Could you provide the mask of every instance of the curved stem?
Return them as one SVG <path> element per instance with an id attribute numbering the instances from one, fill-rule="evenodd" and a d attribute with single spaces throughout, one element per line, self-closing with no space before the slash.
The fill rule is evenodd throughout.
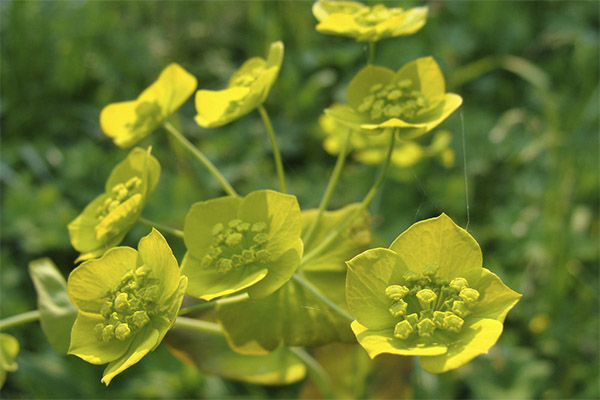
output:
<path id="1" fill-rule="evenodd" d="M 37 310 L 27 312 L 23 313 L 0 320 L 0 331 L 14 327 L 23 324 L 36 321 L 40 319 L 40 312 Z"/>
<path id="2" fill-rule="evenodd" d="M 374 61 L 375 55 L 375 46 L 376 42 L 371 42 L 373 41 L 369 42 L 368 49 L 369 54 L 368 55 L 368 65 L 372 65 Z"/>
<path id="3" fill-rule="evenodd" d="M 228 193 L 230 196 L 239 197 L 237 193 L 226 179 L 208 158 L 188 140 L 183 136 L 181 132 L 174 127 L 170 122 L 165 122 L 164 125 L 165 129 L 174 137 L 200 161 L 219 182 L 226 193 Z"/>
<path id="4" fill-rule="evenodd" d="M 315 359 L 302 348 L 296 347 L 289 347 L 290 351 L 296 355 L 306 366 L 309 374 L 321 392 L 321 393 L 325 399 L 331 399 L 335 398 L 332 382 L 323 368 Z"/>
<path id="5" fill-rule="evenodd" d="M 391 137 L 387 155 L 381 170 L 375 182 L 355 212 L 342 224 L 338 228 L 338 229 L 332 232 L 316 247 L 303 258 L 300 265 L 304 264 L 321 254 L 324 249 L 336 239 L 351 225 L 355 218 L 365 211 L 382 184 L 385 178 L 391 159 L 395 144 L 395 140 L 396 132 L 394 130 L 390 135 Z"/>
<path id="6" fill-rule="evenodd" d="M 350 321 L 354 321 L 354 318 L 350 314 L 343 310 L 336 304 L 324 296 L 321 291 L 297 273 L 296 273 L 291 277 L 298 283 L 310 292 L 321 301 L 332 309 L 341 316 L 349 320 Z"/>
<path id="7" fill-rule="evenodd" d="M 219 299 L 211 301 L 201 303 L 191 306 L 180 309 L 178 315 L 181 316 L 189 313 L 206 309 L 212 308 L 218 305 L 228 304 L 235 303 L 248 299 L 249 297 L 247 293 L 243 293 L 238 295 Z"/>
<path id="8" fill-rule="evenodd" d="M 285 178 L 282 161 L 279 149 L 277 144 L 275 135 L 270 119 L 266 110 L 262 104 L 257 107 L 257 109 L 261 117 L 267 131 L 269 138 L 271 142 L 273 154 L 281 192 L 285 194 L 286 192 L 286 187 Z"/>
<path id="9" fill-rule="evenodd" d="M 139 222 L 148 226 L 156 228 L 157 230 L 165 232 L 180 238 L 184 238 L 184 234 L 183 231 L 175 228 L 169 227 L 165 225 L 151 221 L 147 219 L 140 216 L 138 220 Z"/>
<path id="10" fill-rule="evenodd" d="M 339 179 L 349 148 L 350 138 L 352 134 L 351 130 L 348 131 L 334 167 L 333 171 L 322 199 L 316 216 L 308 230 L 303 240 L 305 245 L 309 243 L 316 229 L 320 222 L 323 213 L 329 204 L 331 197 Z"/>
<path id="11" fill-rule="evenodd" d="M 180 328 L 198 331 L 204 333 L 219 335 L 224 335 L 219 325 L 215 323 L 184 317 L 178 316 L 175 321 L 173 328 Z"/>

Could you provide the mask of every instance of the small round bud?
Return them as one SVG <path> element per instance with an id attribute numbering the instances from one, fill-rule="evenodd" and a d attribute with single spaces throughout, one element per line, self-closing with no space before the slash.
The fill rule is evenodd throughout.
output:
<path id="1" fill-rule="evenodd" d="M 237 268 L 244 265 L 244 261 L 241 255 L 237 254 L 233 254 L 231 259 L 234 268 Z"/>
<path id="2" fill-rule="evenodd" d="M 133 315 L 133 324 L 139 328 L 143 327 L 147 323 L 149 322 L 149 318 L 147 313 L 144 311 L 136 311 Z"/>
<path id="3" fill-rule="evenodd" d="M 115 299 L 114 304 L 115 309 L 119 312 L 121 312 L 125 311 L 129 308 L 128 297 L 127 293 L 119 293 Z"/>
<path id="4" fill-rule="evenodd" d="M 212 235 L 215 236 L 221 233 L 224 229 L 224 227 L 222 223 L 218 223 L 214 225 L 212 229 Z"/>
<path id="5" fill-rule="evenodd" d="M 152 285 L 147 287 L 146 287 L 141 294 L 141 297 L 145 300 L 149 302 L 153 302 L 157 299 L 159 291 L 159 287 L 156 285 Z"/>
<path id="6" fill-rule="evenodd" d="M 439 311 L 434 311 L 433 314 L 433 321 L 436 326 L 436 327 L 440 328 L 443 327 L 444 319 L 447 313 Z"/>
<path id="7" fill-rule="evenodd" d="M 232 233 L 228 235 L 225 241 L 228 246 L 233 247 L 240 245 L 242 241 L 243 237 L 241 233 Z"/>
<path id="8" fill-rule="evenodd" d="M 426 318 L 422 320 L 417 324 L 419 336 L 424 337 L 431 337 L 435 331 L 436 327 L 434 323 L 431 319 L 427 318 Z"/>
<path id="9" fill-rule="evenodd" d="M 430 264 L 426 266 L 423 271 L 423 275 L 428 276 L 426 277 L 431 277 L 435 276 L 438 270 L 438 265 L 434 264 Z"/>
<path id="10" fill-rule="evenodd" d="M 474 304 L 478 300 L 479 296 L 480 295 L 478 291 L 474 289 L 465 287 L 460 292 L 459 297 L 463 299 L 466 303 L 470 305 Z"/>
<path id="11" fill-rule="evenodd" d="M 109 212 L 111 212 L 118 207 L 120 203 L 118 201 L 114 200 L 115 201 L 110 201 L 112 202 L 108 205 L 107 210 Z"/>
<path id="12" fill-rule="evenodd" d="M 140 266 L 142 267 L 138 267 L 134 272 L 134 275 L 137 277 L 142 277 L 146 276 L 148 272 L 148 268 L 145 266 Z"/>
<path id="13" fill-rule="evenodd" d="M 102 334 L 104 329 L 104 325 L 103 323 L 99 323 L 95 325 L 94 330 L 95 338 L 96 336 L 97 340 L 102 340 Z"/>
<path id="14" fill-rule="evenodd" d="M 233 265 L 232 260 L 225 258 L 221 258 L 217 263 L 217 267 L 219 271 L 225 273 L 230 271 L 233 267 Z"/>
<path id="15" fill-rule="evenodd" d="M 229 220 L 228 226 L 231 228 L 235 228 L 243 222 L 239 219 L 235 219 L 230 221 Z"/>
<path id="16" fill-rule="evenodd" d="M 428 289 L 423 289 L 418 292 L 417 292 L 416 296 L 419 301 L 420 304 L 423 309 L 429 309 L 431 308 L 433 303 L 437 300 L 437 295 L 432 290 Z"/>
<path id="17" fill-rule="evenodd" d="M 392 300 L 395 301 L 402 299 L 409 293 L 409 289 L 405 286 L 399 285 L 391 285 L 386 288 L 385 293 L 386 297 L 387 297 Z"/>
<path id="18" fill-rule="evenodd" d="M 409 322 L 413 328 L 417 324 L 419 320 L 419 316 L 415 313 L 413 313 L 405 316 L 405 320 Z"/>
<path id="19" fill-rule="evenodd" d="M 109 324 L 105 326 L 104 327 L 101 336 L 101 340 L 105 342 L 107 342 L 114 338 L 115 334 L 114 330 L 115 330 L 113 325 Z"/>
<path id="20" fill-rule="evenodd" d="M 118 325 L 114 331 L 115 336 L 118 340 L 123 341 L 128 337 L 131 332 L 129 325 L 125 323 L 122 323 Z"/>
<path id="21" fill-rule="evenodd" d="M 468 283 L 466 279 L 462 278 L 458 277 L 460 278 L 454 278 L 450 283 L 450 287 L 460 292 L 460 290 L 466 287 L 468 287 Z"/>
<path id="22" fill-rule="evenodd" d="M 373 84 L 369 90 L 370 93 L 374 93 L 377 92 L 383 88 L 383 85 L 381 84 L 375 84 L 374 86 Z"/>
<path id="23" fill-rule="evenodd" d="M 257 251 L 256 254 L 256 258 L 258 262 L 265 263 L 270 261 L 271 259 L 271 254 L 268 250 L 264 249 Z"/>
<path id="24" fill-rule="evenodd" d="M 406 320 L 403 320 L 395 325 L 394 332 L 394 336 L 397 338 L 402 339 L 404 340 L 408 338 L 413 331 L 414 329 L 410 322 Z"/>
<path id="25" fill-rule="evenodd" d="M 257 233 L 263 232 L 264 231 L 267 229 L 267 226 L 265 222 L 257 222 L 253 224 L 252 223 L 251 231 Z"/>
<path id="26" fill-rule="evenodd" d="M 404 300 L 399 300 L 395 302 L 389 307 L 389 312 L 395 317 L 401 316 L 405 314 L 407 308 L 407 304 Z"/>
<path id="27" fill-rule="evenodd" d="M 256 259 L 256 255 L 254 251 L 252 250 L 243 250 L 242 253 L 242 257 L 244 261 L 246 264 L 254 262 Z"/>
<path id="28" fill-rule="evenodd" d="M 445 317 L 443 321 L 443 328 L 449 331 L 456 332 L 460 332 L 462 328 L 464 321 L 463 319 L 456 315 L 450 314 Z"/>
<path id="29" fill-rule="evenodd" d="M 253 239 L 256 244 L 261 245 L 265 244 L 268 240 L 268 238 L 266 234 L 264 233 L 259 233 L 255 235 Z"/>
<path id="30" fill-rule="evenodd" d="M 100 313 L 104 318 L 109 318 L 110 316 L 113 311 L 113 303 L 109 301 L 106 301 L 102 306 Z"/>
<path id="31" fill-rule="evenodd" d="M 412 283 L 416 282 L 419 278 L 419 276 L 415 273 L 411 271 L 405 273 L 402 279 L 408 283 Z"/>
<path id="32" fill-rule="evenodd" d="M 249 231 L 250 227 L 250 224 L 246 222 L 244 222 L 240 224 L 236 228 L 238 232 L 245 232 Z"/>
<path id="33" fill-rule="evenodd" d="M 455 300 L 452 306 L 452 312 L 458 316 L 463 318 L 469 314 L 469 310 L 467 305 L 465 302 L 457 300 L 456 302 Z"/>
<path id="34" fill-rule="evenodd" d="M 397 85 L 400 88 L 405 89 L 411 86 L 412 85 L 412 81 L 409 79 L 405 79 L 398 82 Z"/>

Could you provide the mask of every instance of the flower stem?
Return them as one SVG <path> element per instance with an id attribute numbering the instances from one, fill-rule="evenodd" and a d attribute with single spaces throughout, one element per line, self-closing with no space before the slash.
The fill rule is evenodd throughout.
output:
<path id="1" fill-rule="evenodd" d="M 302 348 L 296 347 L 289 347 L 290 351 L 293 353 L 306 365 L 308 373 L 321 392 L 322 396 L 326 399 L 331 399 L 335 398 L 332 382 L 326 372 L 320 364 L 309 354 Z"/>
<path id="2" fill-rule="evenodd" d="M 223 333 L 221 329 L 218 324 L 210 322 L 184 317 L 179 316 L 175 321 L 174 328 L 180 328 L 198 331 L 203 333 L 207 333 L 217 335 L 222 335 Z"/>
<path id="3" fill-rule="evenodd" d="M 181 316 L 193 312 L 211 308 L 219 304 L 221 305 L 235 303 L 248 299 L 249 297 L 247 293 L 243 293 L 238 295 L 201 303 L 191 306 L 180 309 L 178 315 Z"/>
<path id="4" fill-rule="evenodd" d="M 376 42 L 372 41 L 370 41 L 368 47 L 368 65 L 372 65 L 374 61 L 375 55 L 375 46 Z"/>
<path id="5" fill-rule="evenodd" d="M 329 203 L 334 190 L 337 184 L 347 156 L 349 149 L 350 138 L 353 131 L 349 130 L 348 131 L 344 141 L 333 170 L 325 192 L 319 206 L 319 208 L 316 216 L 303 239 L 305 245 L 309 243 L 312 238 L 315 231 L 320 222 L 322 215 Z"/>
<path id="6" fill-rule="evenodd" d="M 139 222 L 148 226 L 156 228 L 157 230 L 165 232 L 180 238 L 184 238 L 184 234 L 183 231 L 175 228 L 169 227 L 165 225 L 151 221 L 147 219 L 140 216 L 138 220 Z"/>
<path id="7" fill-rule="evenodd" d="M 40 318 L 40 312 L 37 310 L 27 312 L 23 313 L 0 320 L 0 331 L 14 327 L 23 324 L 39 320 Z"/>
<path id="8" fill-rule="evenodd" d="M 188 140 L 183 136 L 181 132 L 174 127 L 170 122 L 165 122 L 164 125 L 165 129 L 174 137 L 200 161 L 219 182 L 226 193 L 228 193 L 230 196 L 239 197 L 237 193 L 226 179 L 208 158 Z"/>
<path id="9" fill-rule="evenodd" d="M 286 192 L 286 187 L 285 178 L 282 161 L 279 149 L 277 144 L 275 135 L 270 119 L 266 110 L 262 104 L 257 107 L 257 109 L 261 117 L 267 131 L 269 138 L 271 142 L 273 154 L 281 192 L 285 194 Z"/>
<path id="10" fill-rule="evenodd" d="M 298 283 L 310 292 L 321 301 L 332 309 L 341 316 L 349 320 L 350 321 L 354 321 L 354 318 L 348 313 L 342 309 L 336 304 L 327 298 L 321 293 L 319 289 L 306 280 L 300 275 L 297 273 L 295 273 L 292 278 Z"/>
<path id="11" fill-rule="evenodd" d="M 395 144 L 395 139 L 396 133 L 395 131 L 390 134 L 391 137 L 387 155 L 381 170 L 375 182 L 357 209 L 344 223 L 339 226 L 337 230 L 331 232 L 320 244 L 307 254 L 303 258 L 300 265 L 302 265 L 313 259 L 320 254 L 324 249 L 341 235 L 353 222 L 355 218 L 365 211 L 380 187 L 384 181 L 391 159 Z"/>

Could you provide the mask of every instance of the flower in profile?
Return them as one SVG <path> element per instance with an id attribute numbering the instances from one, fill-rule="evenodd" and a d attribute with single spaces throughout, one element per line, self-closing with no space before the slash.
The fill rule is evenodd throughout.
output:
<path id="1" fill-rule="evenodd" d="M 245 115 L 255 109 L 265 101 L 272 86 L 277 78 L 283 59 L 284 47 L 282 42 L 278 41 L 271 44 L 267 59 L 255 57 L 248 60 L 231 76 L 227 88 L 219 91 L 205 90 L 200 90 L 196 92 L 195 102 L 197 113 L 195 120 L 200 126 L 209 128 L 222 126 Z"/>
<path id="2" fill-rule="evenodd" d="M 346 92 L 347 105 L 324 110 L 325 112 L 353 129 L 359 129 L 363 132 L 380 133 L 383 129 L 392 128 L 399 133 L 399 138 L 407 140 L 422 136 L 437 126 L 461 105 L 462 99 L 459 95 L 445 92 L 445 81 L 438 64 L 432 57 L 423 57 L 409 63 L 396 72 L 388 68 L 370 65 L 363 68 L 351 81 Z"/>
<path id="3" fill-rule="evenodd" d="M 157 348 L 167 332 L 173 325 L 182 302 L 187 285 L 187 277 L 181 276 L 177 261 L 163 236 L 154 229 L 139 241 L 138 250 L 128 247 L 116 247 L 106 252 L 102 258 L 87 261 L 72 271 L 68 279 L 67 290 L 70 300 L 79 311 L 72 329 L 69 353 L 75 355 L 92 364 L 108 364 L 103 374 L 102 382 L 108 385 L 115 376 L 139 361 L 149 352 Z"/>
<path id="4" fill-rule="evenodd" d="M 182 272 L 189 278 L 188 295 L 207 300 L 246 289 L 249 295 L 255 298 L 267 296 L 277 290 L 290 279 L 299 264 L 303 249 L 301 237 L 302 217 L 296 197 L 268 190 L 251 192 L 245 198 L 231 197 L 223 197 L 194 204 L 184 220 L 184 241 L 188 251 L 182 263 Z"/>
<path id="5" fill-rule="evenodd" d="M 459 227 L 443 213 L 441 216 L 416 223 L 398 237 L 388 249 L 379 248 L 366 251 L 347 262 L 348 270 L 346 293 L 349 310 L 356 319 L 351 326 L 360 344 L 372 358 L 382 353 L 419 356 L 422 368 L 431 373 L 441 373 L 462 366 L 478 355 L 487 352 L 497 341 L 503 329 L 503 322 L 508 312 L 518 301 L 521 296 L 503 284 L 497 275 L 482 267 L 482 255 L 478 244 L 466 231 Z"/>
<path id="6" fill-rule="evenodd" d="M 418 7 L 407 10 L 400 8 L 388 8 L 380 4 L 369 7 L 361 3 L 352 1 L 340 1 L 320 0 L 313 4 L 313 14 L 319 23 L 316 27 L 317 31 L 322 33 L 352 37 L 359 42 L 375 42 L 385 38 L 409 35 L 415 33 L 425 25 L 428 11 L 427 7 Z"/>
<path id="7" fill-rule="evenodd" d="M 98 257 L 103 254 L 106 250 L 119 244 L 130 229 L 137 221 L 148 198 L 158 182 L 160 175 L 160 164 L 150 153 L 151 149 L 134 148 L 127 157 L 113 169 L 105 185 L 105 192 L 93 200 L 83 211 L 79 216 L 68 225 L 69 234 L 72 246 L 81 253 L 76 262 Z"/>
<path id="8" fill-rule="evenodd" d="M 113 140 L 116 145 L 122 148 L 128 148 L 134 145 L 149 134 L 161 124 L 183 104 L 193 93 L 197 85 L 196 78 L 176 63 L 171 63 L 161 72 L 157 80 L 140 94 L 136 100 L 113 103 L 103 108 L 100 115 L 100 122 L 102 130 Z"/>

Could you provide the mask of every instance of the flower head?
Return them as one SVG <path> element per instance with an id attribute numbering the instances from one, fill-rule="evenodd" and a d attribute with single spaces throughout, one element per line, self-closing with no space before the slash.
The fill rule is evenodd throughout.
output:
<path id="1" fill-rule="evenodd" d="M 188 251 L 182 263 L 182 273 L 189 277 L 188 295 L 207 300 L 246 289 L 249 295 L 256 298 L 271 294 L 288 281 L 298 267 L 303 247 L 301 238 L 302 218 L 296 197 L 268 190 L 262 190 L 251 193 L 244 198 L 230 197 L 223 197 L 194 204 L 186 217 L 184 224 L 184 241 Z"/>
<path id="2" fill-rule="evenodd" d="M 347 106 L 328 109 L 325 112 L 353 129 L 359 129 L 363 132 L 380 133 L 382 129 L 393 128 L 398 131 L 401 139 L 412 139 L 425 134 L 437 126 L 461 105 L 463 99 L 454 93 L 445 93 L 445 82 L 439 66 L 432 57 L 423 57 L 409 63 L 396 72 L 388 68 L 370 65 L 363 68 L 351 81 L 346 92 Z"/>
<path id="3" fill-rule="evenodd" d="M 170 63 L 160 74 L 157 80 L 140 94 L 136 100 L 114 103 L 103 108 L 100 115 L 100 122 L 102 129 L 107 136 L 111 137 L 116 145 L 123 148 L 129 148 L 149 134 L 161 124 L 183 104 L 192 94 L 197 86 L 197 79 L 176 63 Z"/>
<path id="4" fill-rule="evenodd" d="M 359 342 L 372 358 L 382 353 L 421 356 L 420 362 L 423 369 L 431 373 L 441 373 L 462 366 L 478 355 L 486 352 L 496 343 L 503 329 L 503 322 L 508 312 L 517 302 L 521 296 L 503 284 L 497 276 L 482 266 L 482 256 L 478 243 L 468 234 L 443 213 L 438 217 L 416 223 L 398 237 L 388 249 L 379 248 L 366 251 L 348 262 L 347 301 L 350 312 L 356 319 L 351 326 Z"/>
<path id="5" fill-rule="evenodd" d="M 160 175 L 160 166 L 158 162 L 150 153 L 151 149 L 134 148 L 125 159 L 113 169 L 105 185 L 105 192 L 92 201 L 75 220 L 68 225 L 70 239 L 74 248 L 81 253 L 76 262 L 100 256 L 108 249 L 119 244 L 129 230 L 137 221 L 148 198 L 158 182 Z"/>
<path id="6" fill-rule="evenodd" d="M 250 112 L 260 105 L 265 101 L 272 86 L 277 78 L 282 63 L 284 48 L 283 43 L 278 41 L 271 44 L 267 59 L 256 57 L 247 60 L 232 76 L 226 89 L 218 91 L 206 90 L 197 91 L 195 99 L 197 114 L 195 120 L 201 127 L 218 127 L 226 124 Z"/>
<path id="7" fill-rule="evenodd" d="M 360 42 L 374 42 L 385 38 L 409 35 L 415 33 L 425 25 L 428 11 L 427 7 L 419 7 L 407 10 L 400 8 L 388 8 L 380 4 L 370 7 L 354 1 L 340 1 L 320 0 L 313 4 L 313 13 L 319 22 L 316 28 L 318 32 L 335 35 L 349 36 Z"/>
<path id="8" fill-rule="evenodd" d="M 180 275 L 178 264 L 167 242 L 159 232 L 153 229 L 151 233 L 139 241 L 138 250 L 128 247 L 117 247 L 110 250 L 101 258 L 87 261 L 72 271 L 68 279 L 67 289 L 70 300 L 79 311 L 72 329 L 69 353 L 75 355 L 92 364 L 102 364 L 109 363 L 104 372 L 102 380 L 106 385 L 118 374 L 137 362 L 149 352 L 154 350 L 174 323 L 187 286 L 187 278 Z"/>

